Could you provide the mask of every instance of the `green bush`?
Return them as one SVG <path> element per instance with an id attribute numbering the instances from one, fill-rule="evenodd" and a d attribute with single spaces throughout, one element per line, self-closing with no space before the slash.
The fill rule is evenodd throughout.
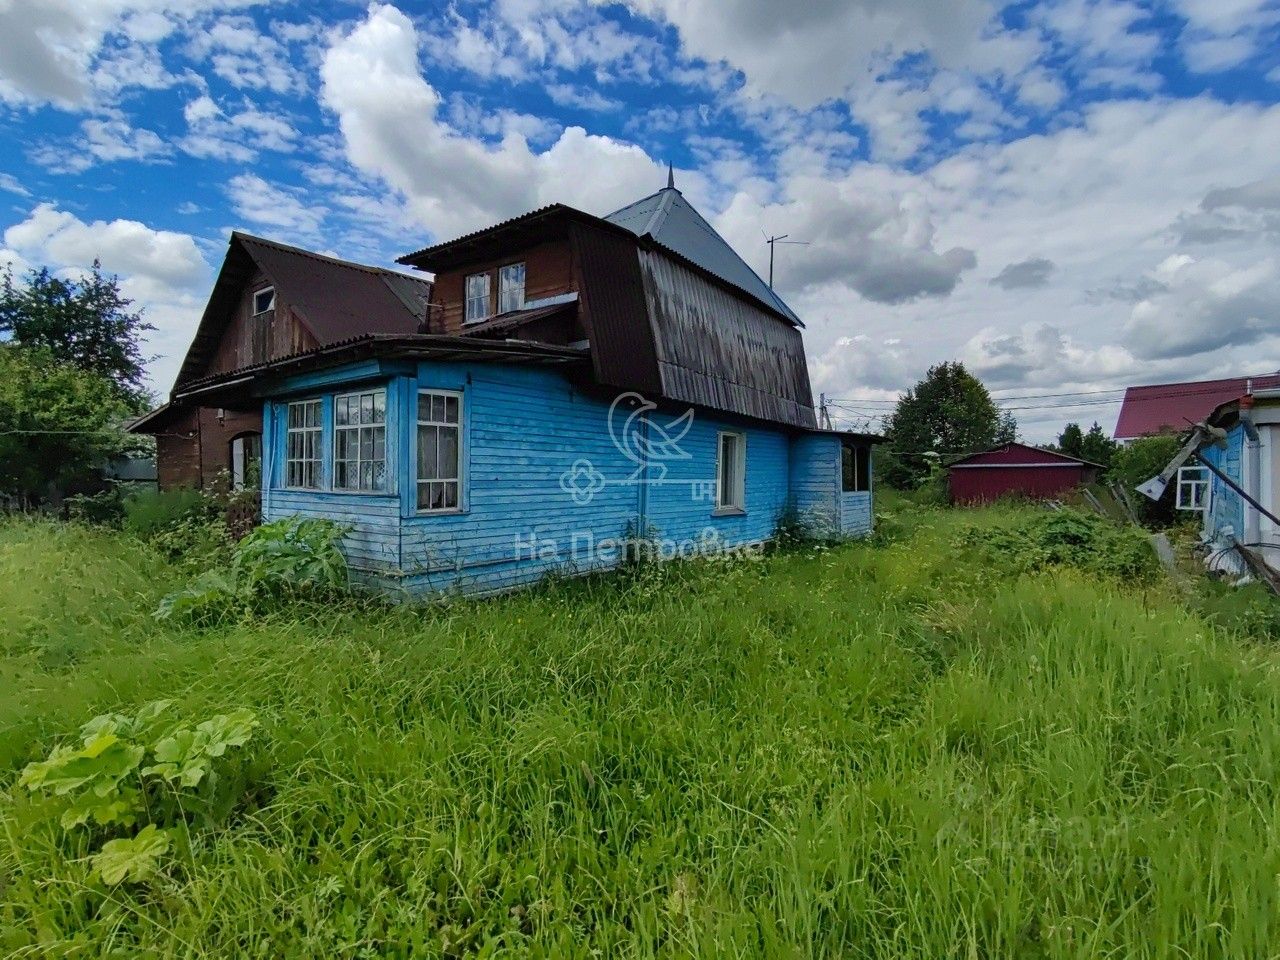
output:
<path id="1" fill-rule="evenodd" d="M 209 515 L 212 510 L 210 500 L 198 490 L 186 488 L 162 491 L 152 490 L 139 491 L 123 501 L 124 519 L 123 526 L 127 532 L 144 539 L 149 539 L 162 531 L 173 527 L 182 521 L 192 517 Z"/>
<path id="2" fill-rule="evenodd" d="M 228 569 L 208 569 L 188 587 L 164 597 L 155 613 L 158 619 L 212 622 L 224 619 L 238 609 L 248 613 L 263 613 L 294 600 L 318 597 L 347 588 L 349 571 L 339 545 L 346 528 L 329 520 L 292 517 L 258 527 L 238 542 Z"/>
<path id="3" fill-rule="evenodd" d="M 1176 484 L 1170 483 L 1160 501 L 1153 501 L 1136 492 L 1136 487 L 1160 473 L 1180 449 L 1182 442 L 1178 434 L 1169 433 L 1137 439 L 1116 450 L 1107 473 L 1108 481 L 1119 484 L 1129 495 L 1142 522 L 1149 527 L 1162 528 L 1172 525 L 1178 516 L 1175 506 Z"/>
<path id="4" fill-rule="evenodd" d="M 972 526 L 962 534 L 962 543 L 979 553 L 986 565 L 1011 573 L 1030 572 L 1048 567 L 1067 566 L 1102 576 L 1124 580 L 1145 581 L 1153 579 L 1159 570 L 1158 560 L 1145 534 L 1131 526 L 1119 525 L 1095 514 L 1069 510 L 1028 513 L 1019 512 L 1013 522 L 989 526 Z"/>

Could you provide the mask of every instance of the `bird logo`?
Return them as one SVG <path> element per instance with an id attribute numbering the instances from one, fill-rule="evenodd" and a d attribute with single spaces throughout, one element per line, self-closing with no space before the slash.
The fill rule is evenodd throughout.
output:
<path id="1" fill-rule="evenodd" d="M 691 459 L 691 455 L 682 449 L 679 444 L 690 431 L 694 416 L 693 408 L 687 409 L 681 416 L 663 425 L 647 415 L 658 407 L 638 393 L 626 392 L 617 396 L 610 407 L 608 415 L 608 430 L 615 447 L 628 459 L 638 466 L 629 479 L 633 483 L 648 466 L 656 470 L 650 481 L 663 481 L 667 472 L 666 461 Z"/>

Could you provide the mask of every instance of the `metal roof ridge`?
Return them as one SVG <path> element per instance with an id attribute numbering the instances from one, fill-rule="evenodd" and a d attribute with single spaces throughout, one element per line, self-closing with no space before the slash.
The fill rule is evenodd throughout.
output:
<path id="1" fill-rule="evenodd" d="M 333 256 L 238 230 L 232 230 L 232 237 L 244 243 L 254 243 L 273 248 L 282 252 L 306 257 L 334 265 L 376 274 L 388 273 L 424 283 L 429 283 L 416 275 L 370 264 L 366 264 Z"/>

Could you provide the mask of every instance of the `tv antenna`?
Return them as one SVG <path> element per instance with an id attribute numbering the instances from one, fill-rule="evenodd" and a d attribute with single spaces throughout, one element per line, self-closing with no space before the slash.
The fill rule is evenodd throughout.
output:
<path id="1" fill-rule="evenodd" d="M 762 229 L 762 234 L 770 250 L 769 261 L 768 286 L 771 290 L 773 287 L 774 269 L 774 259 L 775 247 L 778 243 L 793 245 L 809 245 L 808 241 L 794 241 L 787 239 L 789 235 L 768 236 Z"/>

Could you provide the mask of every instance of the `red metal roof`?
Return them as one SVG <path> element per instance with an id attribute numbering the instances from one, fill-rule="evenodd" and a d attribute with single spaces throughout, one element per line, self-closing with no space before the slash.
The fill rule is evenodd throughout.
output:
<path id="1" fill-rule="evenodd" d="M 1102 469 L 1101 465 L 1060 452 L 1016 442 L 1012 442 L 990 450 L 970 454 L 950 462 L 946 465 L 948 469 L 960 468 L 1039 467 L 1037 466 L 1054 467 L 1065 465 L 1091 467 Z"/>
<path id="2" fill-rule="evenodd" d="M 1178 433 L 1205 419 L 1220 405 L 1243 396 L 1251 385 L 1254 390 L 1280 387 L 1280 373 L 1259 376 L 1129 387 L 1126 391 L 1114 433 L 1115 439 L 1122 440 L 1155 434 L 1170 429 Z"/>

